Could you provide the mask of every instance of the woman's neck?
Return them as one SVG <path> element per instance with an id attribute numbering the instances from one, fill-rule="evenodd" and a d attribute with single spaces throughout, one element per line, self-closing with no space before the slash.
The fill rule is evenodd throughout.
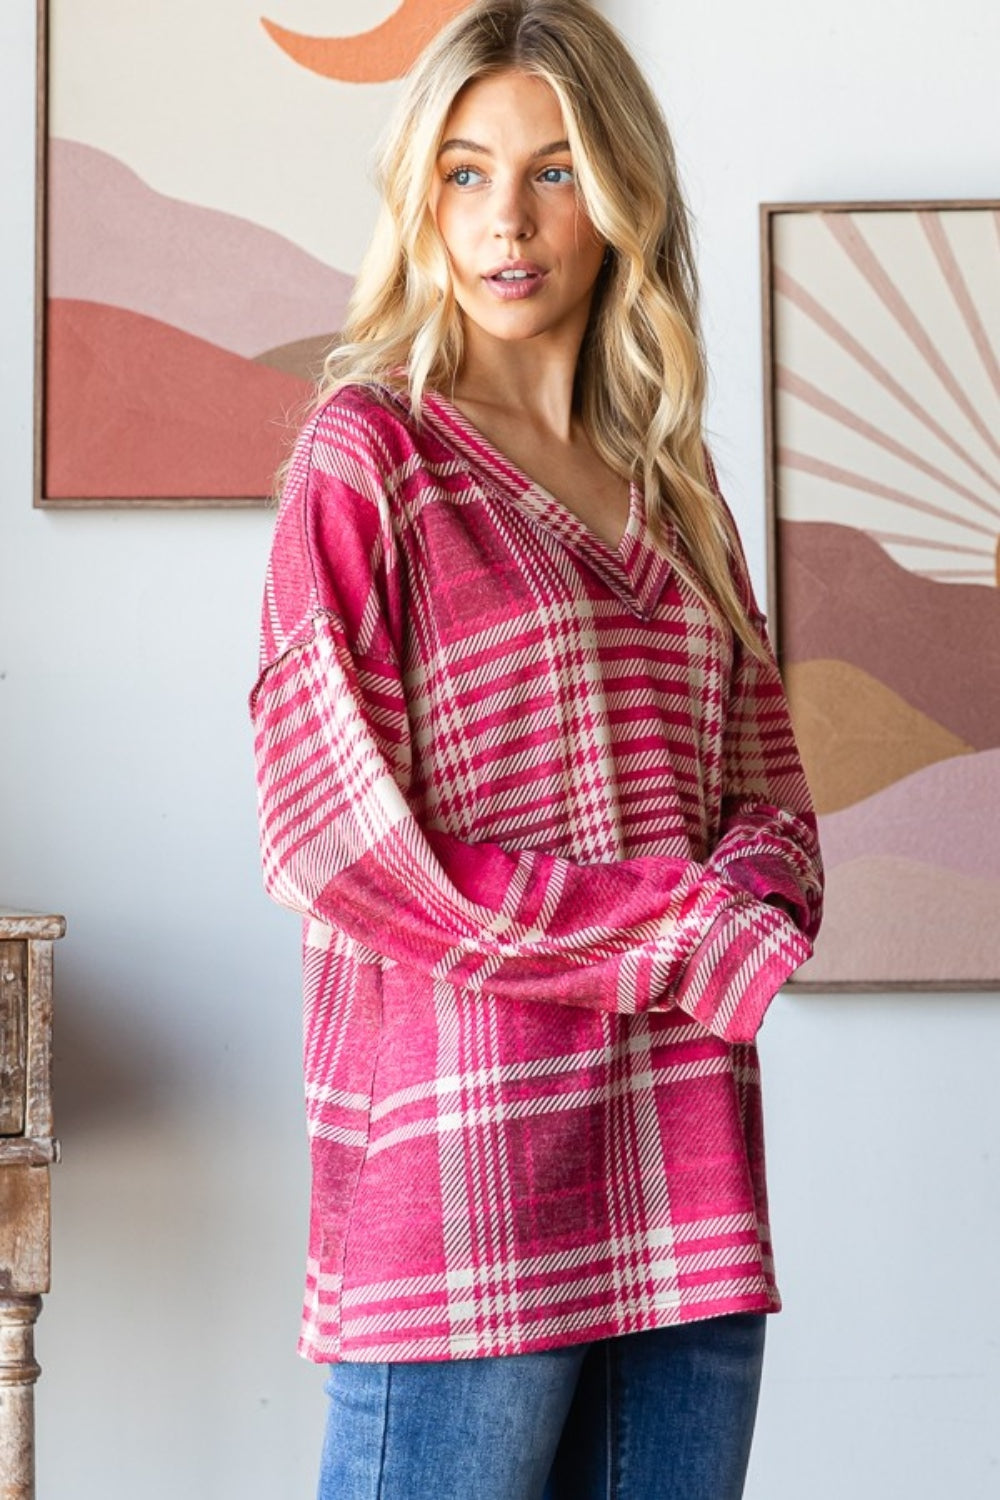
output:
<path id="1" fill-rule="evenodd" d="M 450 393 L 457 404 L 493 409 L 511 418 L 518 418 L 537 430 L 549 433 L 560 442 L 570 441 L 574 425 L 573 400 L 579 342 L 574 340 L 573 347 L 553 347 L 551 341 L 505 343 L 492 339 L 487 342 L 467 337 L 463 362 Z"/>

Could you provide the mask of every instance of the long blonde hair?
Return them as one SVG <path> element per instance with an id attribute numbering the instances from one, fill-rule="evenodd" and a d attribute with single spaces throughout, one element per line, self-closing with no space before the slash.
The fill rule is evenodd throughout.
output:
<path id="1" fill-rule="evenodd" d="M 429 206 L 436 157 L 452 107 L 461 89 L 473 80 L 510 70 L 541 77 L 551 86 L 561 105 L 581 198 L 596 231 L 613 251 L 599 279 L 577 369 L 575 398 L 579 416 L 597 453 L 614 472 L 643 482 L 650 529 L 662 539 L 669 521 L 675 525 L 693 565 L 678 568 L 755 655 L 761 650 L 730 567 L 734 541 L 731 522 L 714 486 L 702 437 L 707 380 L 690 221 L 668 129 L 651 89 L 615 29 L 585 0 L 479 0 L 449 24 L 418 60 L 383 140 L 376 167 L 383 207 L 355 285 L 342 340 L 327 357 L 317 396 L 321 403 L 346 383 L 398 384 L 401 370 L 418 419 L 425 388 L 449 390 L 462 363 L 463 336 L 445 249 Z"/>

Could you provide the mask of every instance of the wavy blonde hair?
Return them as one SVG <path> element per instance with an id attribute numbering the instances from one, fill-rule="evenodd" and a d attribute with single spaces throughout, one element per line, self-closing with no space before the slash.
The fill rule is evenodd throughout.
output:
<path id="1" fill-rule="evenodd" d="M 656 98 L 615 29 L 585 0 L 479 0 L 447 26 L 417 61 L 383 140 L 376 164 L 382 203 L 378 224 L 355 285 L 341 342 L 327 356 L 318 394 L 320 404 L 346 384 L 405 385 L 418 420 L 424 389 L 450 390 L 462 363 L 463 337 L 446 251 L 429 206 L 438 150 L 456 97 L 474 79 L 515 70 L 545 79 L 561 105 L 582 201 L 596 231 L 613 251 L 599 279 L 577 369 L 575 398 L 578 414 L 597 453 L 616 474 L 643 482 L 650 528 L 661 539 L 672 521 L 692 562 L 678 570 L 756 656 L 761 649 L 731 567 L 735 541 L 731 520 L 716 490 L 702 436 L 707 381 L 689 211 L 682 192 L 671 138 Z"/>

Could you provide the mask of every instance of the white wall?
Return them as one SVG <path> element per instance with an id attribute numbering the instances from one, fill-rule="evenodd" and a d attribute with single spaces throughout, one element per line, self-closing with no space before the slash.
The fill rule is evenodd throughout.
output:
<path id="1" fill-rule="evenodd" d="M 311 1495 L 323 1408 L 320 1374 L 294 1357 L 305 1226 L 305 1159 L 299 1100 L 297 926 L 259 894 L 245 693 L 253 673 L 257 602 L 271 519 L 263 513 L 40 514 L 30 511 L 34 0 L 8 0 L 0 9 L 0 899 L 67 913 L 70 933 L 58 949 L 58 1125 L 66 1157 L 54 1174 L 55 1280 L 38 1332 L 39 1493 L 43 1500 L 272 1500 Z M 773 1210 L 786 1312 L 772 1323 L 770 1358 L 748 1500 L 986 1500 L 1000 1491 L 1000 1297 L 997 1292 L 1000 1003 L 995 996 L 781 997 L 764 1031 Z M 710 420 L 716 454 L 761 584 L 764 546 L 756 204 L 765 199 L 995 196 L 1000 14 L 992 0 L 846 0 L 828 11 L 785 0 L 662 7 L 645 0 L 609 0 L 664 96 L 700 228 L 706 323 L 716 391 Z"/>

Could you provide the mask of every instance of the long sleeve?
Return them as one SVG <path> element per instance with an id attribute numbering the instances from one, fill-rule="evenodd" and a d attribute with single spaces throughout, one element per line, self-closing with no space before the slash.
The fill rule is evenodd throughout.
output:
<path id="1" fill-rule="evenodd" d="M 814 810 L 790 720 L 784 689 L 768 637 L 765 620 L 757 605 L 743 552 L 737 547 L 733 571 L 749 617 L 765 652 L 759 659 L 737 641 L 723 733 L 723 795 L 718 838 L 710 858 L 709 866 L 732 884 L 765 902 L 780 905 L 792 914 L 803 933 L 812 940 L 818 931 L 822 912 L 823 872 Z M 711 480 L 723 504 L 714 469 L 710 466 Z"/>
<path id="2" fill-rule="evenodd" d="M 811 802 L 791 728 L 783 687 L 769 647 L 763 663 L 737 645 L 737 663 L 724 736 L 724 790 L 720 836 L 708 860 L 708 869 L 753 898 L 755 912 L 761 903 L 769 910 L 787 912 L 804 946 L 801 961 L 810 953 L 822 913 L 823 872 Z M 781 975 L 779 963 L 750 977 L 741 967 L 743 913 L 738 909 L 720 914 L 712 934 L 686 966 L 677 991 L 677 1002 L 716 1033 L 735 1035 L 732 1017 L 708 998 L 721 991 L 736 1008 L 735 1030 L 754 1036 L 768 1005 L 787 974 Z M 763 618 L 754 616 L 765 641 Z"/>
<path id="3" fill-rule="evenodd" d="M 712 1031 L 732 1042 L 752 1037 L 768 1000 L 810 949 L 791 916 L 728 876 L 724 864 L 655 857 L 582 864 L 541 852 L 465 841 L 419 823 L 408 796 L 414 753 L 398 638 L 406 606 L 389 503 L 406 461 L 348 411 L 328 409 L 300 445 L 276 531 L 266 599 L 262 670 L 251 699 L 256 735 L 263 870 L 266 889 L 280 903 L 345 932 L 369 960 L 400 964 L 459 990 L 509 1000 L 564 1004 L 622 1013 L 680 1005 Z M 724 936 L 724 960 L 712 958 Z"/>
<path id="4" fill-rule="evenodd" d="M 769 649 L 763 662 L 741 649 L 724 741 L 725 791 L 719 840 L 709 864 L 731 883 L 766 902 L 782 903 L 796 918 L 797 924 L 812 939 L 818 930 L 822 910 L 823 874 L 814 814 L 789 719 L 787 705 L 778 670 Z M 762 618 L 756 617 L 764 644 L 767 640 Z"/>

